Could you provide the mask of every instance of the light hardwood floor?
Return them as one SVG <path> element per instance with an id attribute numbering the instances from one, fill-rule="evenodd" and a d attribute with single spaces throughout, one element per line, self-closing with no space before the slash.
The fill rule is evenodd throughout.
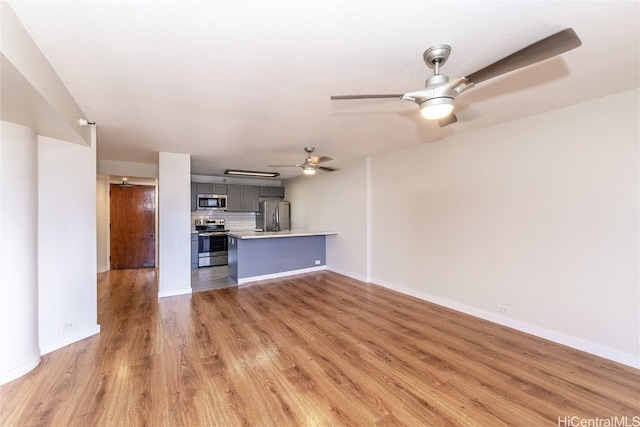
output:
<path id="1" fill-rule="evenodd" d="M 640 371 L 381 288 L 325 271 L 158 300 L 154 269 L 112 271 L 98 275 L 100 334 L 43 356 L 41 365 L 27 375 L 1 387 L 0 426 L 14 426 L 429 426 L 452 425 L 479 426 L 554 426 L 589 420 L 640 416 Z"/>

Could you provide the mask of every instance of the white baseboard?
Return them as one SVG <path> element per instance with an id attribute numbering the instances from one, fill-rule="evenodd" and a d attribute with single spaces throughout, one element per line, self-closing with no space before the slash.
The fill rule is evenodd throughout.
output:
<path id="1" fill-rule="evenodd" d="M 327 269 L 326 264 L 321 266 L 313 267 L 295 270 L 264 275 L 241 278 L 238 280 L 238 284 L 244 284 L 256 281 L 283 277 L 300 274 L 318 271 Z"/>
<path id="2" fill-rule="evenodd" d="M 445 307 L 504 326 L 560 344 L 638 369 L 640 369 L 640 357 L 613 349 L 578 338 L 567 335 L 517 320 L 512 319 L 439 297 L 376 279 L 371 279 L 371 283 Z"/>
<path id="3" fill-rule="evenodd" d="M 160 292 L 159 291 L 158 298 L 162 298 L 181 295 L 192 294 L 192 289 L 190 286 L 189 288 L 185 288 L 177 290 L 164 292 Z"/>
<path id="4" fill-rule="evenodd" d="M 328 267 L 329 270 L 338 274 L 366 283 L 368 283 L 367 277 L 363 275 L 356 274 L 350 271 L 343 270 L 338 268 L 330 267 Z"/>
<path id="5" fill-rule="evenodd" d="M 26 374 L 38 366 L 41 360 L 41 356 L 39 354 L 35 354 L 28 361 L 19 366 L 7 371 L 0 374 L 0 385 L 3 385 L 20 377 Z"/>
<path id="6" fill-rule="evenodd" d="M 97 273 L 103 273 L 108 271 L 111 269 L 107 266 L 103 267 L 98 267 L 97 269 Z"/>
<path id="7" fill-rule="evenodd" d="M 100 325 L 95 325 L 65 336 L 53 342 L 40 346 L 41 351 L 41 355 L 44 355 L 68 345 L 76 342 L 96 334 L 100 333 Z"/>

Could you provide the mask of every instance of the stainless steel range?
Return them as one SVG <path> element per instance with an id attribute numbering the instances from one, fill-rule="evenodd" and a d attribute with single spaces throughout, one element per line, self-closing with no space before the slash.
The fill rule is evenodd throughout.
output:
<path id="1" fill-rule="evenodd" d="M 198 267 L 204 267 L 228 265 L 228 254 L 227 235 L 228 231 L 225 227 L 225 219 L 199 219 L 195 221 L 195 227 L 198 232 Z"/>

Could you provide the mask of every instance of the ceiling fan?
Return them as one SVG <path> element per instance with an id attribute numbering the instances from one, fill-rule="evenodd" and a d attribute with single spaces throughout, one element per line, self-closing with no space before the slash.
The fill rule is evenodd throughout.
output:
<path id="1" fill-rule="evenodd" d="M 304 149 L 307 154 L 307 156 L 302 164 L 292 165 L 269 165 L 269 167 L 301 167 L 304 174 L 311 175 L 315 174 L 316 170 L 320 170 L 328 172 L 332 172 L 338 170 L 338 169 L 318 165 L 322 163 L 333 160 L 331 157 L 325 156 L 319 157 L 310 155 L 315 151 L 315 147 L 305 147 Z"/>
<path id="2" fill-rule="evenodd" d="M 434 70 L 434 74 L 426 80 L 425 88 L 418 91 L 402 94 L 352 95 L 331 96 L 330 100 L 342 100 L 380 98 L 395 98 L 412 101 L 419 105 L 421 113 L 426 119 L 437 120 L 439 125 L 443 127 L 456 122 L 457 118 L 453 112 L 454 102 L 457 95 L 479 83 L 500 75 L 525 67 L 561 54 L 580 46 L 581 41 L 572 28 L 568 28 L 532 44 L 487 66 L 464 77 L 451 79 L 447 76 L 440 73 L 440 68 L 447 60 L 451 52 L 451 46 L 444 44 L 435 45 L 424 52 L 423 58 L 427 66 Z"/>

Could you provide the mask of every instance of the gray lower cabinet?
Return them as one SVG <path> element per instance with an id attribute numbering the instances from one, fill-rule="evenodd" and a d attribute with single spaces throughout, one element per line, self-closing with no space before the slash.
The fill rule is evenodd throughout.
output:
<path id="1" fill-rule="evenodd" d="M 191 182 L 191 211 L 196 211 L 197 209 L 197 183 Z"/>
<path id="2" fill-rule="evenodd" d="M 198 233 L 191 233 L 191 269 L 198 268 Z"/>
<path id="3" fill-rule="evenodd" d="M 257 278 L 268 275 L 307 269 L 326 265 L 326 235 L 294 236 L 284 238 L 265 238 L 243 239 L 230 235 L 228 248 L 229 252 L 228 276 L 237 283 L 244 283 L 250 278 Z"/>
<path id="4" fill-rule="evenodd" d="M 258 211 L 258 187 L 252 186 L 227 185 L 227 211 L 244 212 L 254 212 Z"/>

